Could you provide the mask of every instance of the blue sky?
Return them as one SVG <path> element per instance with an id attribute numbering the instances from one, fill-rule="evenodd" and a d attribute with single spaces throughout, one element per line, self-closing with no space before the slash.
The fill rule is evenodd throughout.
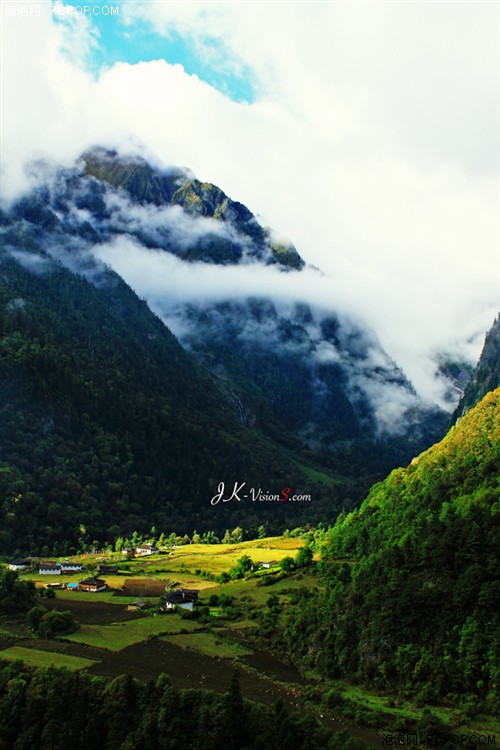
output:
<path id="1" fill-rule="evenodd" d="M 87 15 L 98 34 L 98 45 L 93 49 L 91 57 L 88 61 L 88 67 L 96 75 L 104 68 L 119 62 L 134 64 L 162 59 L 171 64 L 180 64 L 189 75 L 195 75 L 234 101 L 252 103 L 255 99 L 255 90 L 249 68 L 230 60 L 224 60 L 223 51 L 218 40 L 207 36 L 204 40 L 204 48 L 211 48 L 216 53 L 212 62 L 197 49 L 193 40 L 183 36 L 173 29 L 167 35 L 159 34 L 152 24 L 140 19 L 134 19 L 132 23 L 124 24 L 123 16 Z M 82 0 L 66 0 L 64 4 L 82 8 Z M 53 19 L 57 23 L 62 21 L 54 14 Z"/>

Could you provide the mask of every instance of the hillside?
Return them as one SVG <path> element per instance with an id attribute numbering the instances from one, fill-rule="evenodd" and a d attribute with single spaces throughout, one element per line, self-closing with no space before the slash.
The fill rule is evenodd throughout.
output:
<path id="1" fill-rule="evenodd" d="M 452 417 L 452 424 L 469 409 L 475 405 L 489 392 L 500 387 L 500 314 L 486 335 L 482 353 L 466 387 L 463 395 Z"/>
<path id="2" fill-rule="evenodd" d="M 412 461 L 406 469 L 395 469 L 385 481 L 374 486 L 360 509 L 337 521 L 319 567 L 324 592 L 304 597 L 287 621 L 284 642 L 296 657 L 328 676 L 353 678 L 384 689 L 396 689 L 404 696 L 412 696 L 423 702 L 445 699 L 473 712 L 480 706 L 494 707 L 497 699 L 499 632 L 498 530 L 500 490 L 500 388 L 467 413 L 442 441 Z"/>
<path id="3" fill-rule="evenodd" d="M 264 271 L 280 280 L 307 270 L 292 243 L 279 243 L 245 206 L 229 198 L 219 187 L 197 180 L 185 170 L 156 168 L 142 159 L 94 148 L 69 169 L 40 162 L 31 166 L 38 185 L 1 215 L 0 288 L 0 446 L 2 506 L 0 552 L 66 551 L 75 546 L 99 544 L 135 530 L 147 533 L 153 525 L 163 531 L 223 530 L 240 524 L 255 530 L 266 520 L 274 532 L 306 522 L 333 521 L 342 507 L 351 509 L 377 480 L 443 435 L 448 415 L 422 400 L 368 327 L 343 315 L 298 302 L 288 305 L 269 294 L 231 296 L 230 290 L 207 300 L 205 287 L 193 296 L 193 274 L 217 287 L 226 269 L 237 269 L 245 283 Z M 230 493 L 235 484 L 276 496 L 283 488 L 312 497 L 308 505 L 259 503 L 248 500 L 210 505 L 221 481 Z M 109 253 L 126 264 L 121 276 L 108 261 Z M 142 278 L 147 288 L 143 296 L 133 291 Z"/>
<path id="4" fill-rule="evenodd" d="M 112 271 L 100 277 L 98 287 L 43 255 L 18 250 L 22 263 L 3 250 L 0 257 L 0 488 L 2 496 L 0 542 L 2 552 L 51 550 L 54 546 L 62 552 L 82 543 L 112 541 L 118 534 L 135 529 L 148 531 L 154 523 L 161 529 L 223 528 L 244 520 L 248 526 L 276 520 L 272 510 L 247 503 L 209 504 L 221 480 L 246 481 L 256 487 L 281 488 L 284 480 L 295 488 L 308 487 L 317 505 L 308 508 L 308 517 L 329 512 L 322 502 L 324 488 L 334 481 L 330 475 L 317 473 L 327 484 L 317 484 L 294 456 L 242 425 L 234 402 L 179 344 L 165 326 Z M 290 503 L 275 523 L 293 523 L 300 509 Z M 349 478 L 340 484 L 342 496 L 349 495 Z M 336 490 L 329 497 L 330 509 L 334 514 Z M 37 268 L 35 274 L 22 264 L 28 262 Z"/>

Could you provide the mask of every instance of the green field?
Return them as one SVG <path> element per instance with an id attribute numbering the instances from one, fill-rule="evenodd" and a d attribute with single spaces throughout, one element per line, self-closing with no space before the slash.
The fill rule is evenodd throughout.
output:
<path id="1" fill-rule="evenodd" d="M 361 708 L 373 713 L 377 718 L 380 726 L 384 724 L 384 716 L 388 726 L 396 720 L 406 721 L 410 727 L 419 719 L 422 713 L 422 708 L 409 701 L 404 700 L 392 701 L 393 696 L 382 695 L 358 685 L 353 685 L 344 681 L 327 681 L 328 687 L 333 687 L 347 701 L 354 707 Z M 436 705 L 428 706 L 436 716 L 446 724 L 454 727 L 455 731 L 463 731 L 469 734 L 495 733 L 500 731 L 500 723 L 491 716 L 476 717 L 473 721 L 465 725 L 461 726 L 458 712 L 453 708 Z"/>
<path id="2" fill-rule="evenodd" d="M 229 583 L 217 585 L 211 589 L 200 592 L 200 601 L 206 601 L 213 594 L 219 595 L 223 594 L 237 597 L 248 596 L 251 602 L 261 605 L 265 603 L 268 598 L 271 594 L 285 595 L 290 590 L 302 588 L 312 588 L 317 587 L 318 583 L 317 578 L 311 575 L 296 574 L 278 581 L 268 586 L 258 586 L 258 578 L 243 579 L 229 582 Z"/>
<path id="3" fill-rule="evenodd" d="M 138 596 L 122 596 L 116 595 L 114 591 L 93 592 L 89 592 L 69 590 L 56 590 L 56 597 L 62 601 L 66 600 L 71 601 L 90 601 L 98 603 L 102 603 L 118 605 L 127 605 L 138 599 Z"/>
<path id="4" fill-rule="evenodd" d="M 194 650 L 209 656 L 217 658 L 236 658 L 247 655 L 251 655 L 252 651 L 235 642 L 232 642 L 215 633 L 203 631 L 176 635 L 162 636 L 162 639 L 182 648 Z"/>
<path id="5" fill-rule="evenodd" d="M 179 633 L 184 630 L 191 631 L 200 628 L 195 622 L 181 619 L 177 614 L 145 617 L 140 617 L 139 619 L 105 625 L 83 625 L 76 633 L 66 636 L 67 640 L 113 651 L 118 651 L 156 635 Z"/>
<path id="6" fill-rule="evenodd" d="M 13 646 L 0 652 L 0 659 L 5 659 L 10 661 L 21 660 L 33 666 L 45 668 L 51 666 L 67 668 L 73 670 L 83 669 L 91 666 L 98 662 L 90 659 L 63 654 L 17 646 Z"/>

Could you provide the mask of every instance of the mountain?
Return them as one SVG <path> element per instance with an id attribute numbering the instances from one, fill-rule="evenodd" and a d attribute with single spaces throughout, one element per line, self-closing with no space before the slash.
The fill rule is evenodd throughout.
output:
<path id="1" fill-rule="evenodd" d="M 498 660 L 500 624 L 499 612 L 498 541 L 500 510 L 500 388 L 488 394 L 452 428 L 443 440 L 413 460 L 407 468 L 394 470 L 385 481 L 374 486 L 359 510 L 337 520 L 319 567 L 323 591 L 302 598 L 285 625 L 285 643 L 298 659 L 330 676 L 351 678 L 425 702 L 446 700 L 456 704 L 473 713 L 480 707 L 497 708 Z"/>
<path id="2" fill-rule="evenodd" d="M 475 369 L 472 373 L 469 381 L 466 386 L 462 397 L 452 417 L 452 423 L 464 415 L 466 411 L 478 403 L 488 392 L 500 387 L 500 314 L 486 335 L 484 346 L 479 360 Z"/>
<path id="3" fill-rule="evenodd" d="M 293 276 L 312 273 L 291 243 L 278 240 L 241 204 L 233 201 L 214 185 L 200 182 L 184 170 L 159 171 L 139 157 L 126 157 L 96 148 L 83 156 L 83 174 L 76 183 L 79 194 L 101 195 L 103 207 L 96 211 L 95 202 L 80 199 L 78 206 L 92 208 L 93 224 L 101 243 L 93 253 L 109 263 L 108 247 L 113 246 L 111 262 L 132 286 L 137 283 L 137 272 L 122 257 L 134 255 L 135 263 L 152 263 L 152 273 L 162 272 L 180 281 L 144 285 L 143 295 L 193 356 L 231 389 L 243 423 L 258 427 L 275 439 L 306 446 L 333 468 L 348 455 L 353 462 L 355 454 L 380 477 L 397 463 L 403 463 L 444 434 L 447 422 L 443 412 L 419 398 L 403 373 L 383 350 L 373 331 L 342 314 L 311 305 L 299 299 L 283 299 L 278 288 Z M 75 202 L 75 190 L 67 185 L 57 187 L 58 202 L 70 214 Z M 164 252 L 176 259 L 157 269 L 146 249 Z M 260 291 L 265 269 L 277 271 L 272 279 L 276 292 Z M 237 293 L 227 287 L 236 282 L 249 291 Z M 121 239 L 126 235 L 135 239 L 132 247 Z M 232 269 L 239 274 L 225 281 Z"/>
<path id="4" fill-rule="evenodd" d="M 247 524 L 275 523 L 271 509 L 234 503 L 214 508 L 210 503 L 220 481 L 247 481 L 250 486 L 281 489 L 284 484 L 314 494 L 317 507 L 309 508 L 310 514 L 328 512 L 322 501 L 326 487 L 336 484 L 333 476 L 301 465 L 300 458 L 241 424 L 234 400 L 180 345 L 160 320 L 112 271 L 101 274 L 97 285 L 68 270 L 36 248 L 36 230 L 24 224 L 24 248 L 8 246 L 0 252 L 0 484 L 2 496 L 0 547 L 3 551 L 38 550 L 65 542 L 71 546 L 105 540 L 135 528 L 147 531 L 154 523 L 160 528 L 193 530 L 197 525 L 216 529 L 245 519 Z M 332 492 L 329 502 L 332 513 L 342 497 L 357 495 L 356 481 L 345 477 Z M 275 524 L 298 523 L 297 508 L 290 505 Z"/>
<path id="5" fill-rule="evenodd" d="M 403 373 L 384 351 L 372 330 L 348 317 L 264 292 L 233 294 L 229 288 L 215 294 L 211 288 L 229 271 L 245 281 L 269 272 L 277 283 L 308 271 L 296 248 L 261 225 L 248 209 L 211 184 L 200 182 L 184 169 L 159 169 L 142 159 L 93 148 L 69 169 L 40 162 L 31 166 L 36 186 L 0 215 L 0 351 L 0 479 L 3 497 L 0 550 L 51 550 L 104 541 L 132 529 L 219 530 L 242 523 L 255 528 L 266 520 L 274 530 L 307 521 L 330 520 L 360 499 L 374 481 L 443 435 L 447 415 L 420 399 Z M 213 507 L 210 502 L 222 480 L 229 494 L 236 482 L 274 496 L 283 488 L 312 497 L 310 504 L 281 506 L 239 499 Z M 146 301 L 132 291 L 143 279 Z M 194 280 L 201 278 L 206 286 L 198 292 Z M 123 278 L 111 268 L 110 253 L 121 273 Z"/>

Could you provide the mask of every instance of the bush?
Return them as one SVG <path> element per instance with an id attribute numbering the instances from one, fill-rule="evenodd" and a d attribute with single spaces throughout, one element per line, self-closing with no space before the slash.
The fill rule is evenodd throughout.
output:
<path id="1" fill-rule="evenodd" d="M 75 632 L 80 626 L 73 614 L 69 611 L 48 610 L 41 605 L 37 605 L 30 610 L 27 614 L 27 626 L 40 637 L 45 638 L 52 638 L 58 635 L 63 635 Z"/>
<path id="2" fill-rule="evenodd" d="M 339 707 L 344 703 L 343 698 L 341 694 L 336 691 L 337 690 L 331 689 L 325 696 L 325 705 L 329 708 Z"/>
<path id="3" fill-rule="evenodd" d="M 280 600 L 279 602 L 279 597 L 275 594 L 273 594 L 268 597 L 266 604 L 269 608 L 271 608 L 279 606 Z"/>

